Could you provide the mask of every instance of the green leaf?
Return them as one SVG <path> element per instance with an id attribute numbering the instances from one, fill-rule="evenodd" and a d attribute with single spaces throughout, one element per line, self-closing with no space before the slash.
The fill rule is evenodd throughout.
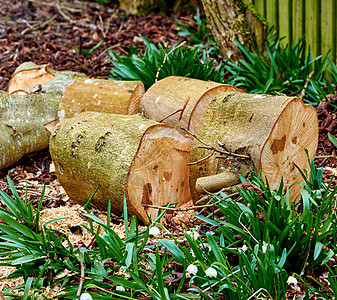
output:
<path id="1" fill-rule="evenodd" d="M 28 299 L 29 291 L 30 291 L 33 280 L 33 278 L 32 277 L 28 277 L 27 281 L 26 282 L 23 296 L 23 300 L 27 300 Z"/>
<path id="2" fill-rule="evenodd" d="M 131 265 L 133 256 L 134 243 L 127 243 L 126 246 L 126 254 L 127 254 L 125 262 L 126 267 L 129 267 Z"/>
<path id="3" fill-rule="evenodd" d="M 335 138 L 332 134 L 328 133 L 328 137 L 331 143 L 337 148 L 337 141 L 336 136 Z"/>
<path id="4" fill-rule="evenodd" d="M 185 256 L 179 248 L 172 240 L 164 239 L 158 239 L 159 244 L 160 244 L 166 248 L 170 253 L 176 257 L 179 262 L 184 266 L 186 266 L 186 258 Z"/>

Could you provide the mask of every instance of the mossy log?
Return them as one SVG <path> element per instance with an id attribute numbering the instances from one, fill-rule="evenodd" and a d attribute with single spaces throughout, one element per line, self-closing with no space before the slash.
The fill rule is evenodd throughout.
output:
<path id="1" fill-rule="evenodd" d="M 283 176 L 284 187 L 288 188 L 294 183 L 301 180 L 301 176 L 294 163 L 299 167 L 309 169 L 307 157 L 304 149 L 308 150 L 310 160 L 315 156 L 318 142 L 318 123 L 316 110 L 310 105 L 305 105 L 300 98 L 281 96 L 257 95 L 238 93 L 220 93 L 212 101 L 206 109 L 202 99 L 198 102 L 191 113 L 190 123 L 199 124 L 198 129 L 191 153 L 191 162 L 199 162 L 190 166 L 190 172 L 192 195 L 196 200 L 203 191 L 213 192 L 222 188 L 232 186 L 240 182 L 239 175 L 246 175 L 253 170 L 262 173 L 262 178 L 266 177 L 272 189 L 278 188 Z M 290 189 L 293 201 L 299 190 L 296 186 Z"/>
<path id="2" fill-rule="evenodd" d="M 67 85 L 73 81 L 74 73 L 66 73 L 60 72 L 56 74 L 52 74 L 43 67 L 44 71 L 42 73 L 47 72 L 49 81 L 43 80 L 43 85 L 38 74 L 36 77 L 41 85 L 41 88 L 35 92 L 31 92 L 35 81 L 31 79 L 42 69 L 34 64 L 23 64 L 13 77 L 9 89 L 13 94 L 5 92 L 0 92 L 0 169 L 8 167 L 14 164 L 24 155 L 29 153 L 47 148 L 48 146 L 49 133 L 44 128 L 44 124 L 49 122 L 57 118 L 57 113 L 60 100 Z M 29 77 L 29 84 L 23 80 L 23 73 Z M 32 73 L 26 68 L 33 68 Z"/>
<path id="3" fill-rule="evenodd" d="M 140 109 L 144 116 L 162 123 L 178 128 L 187 128 L 189 121 L 191 112 L 198 101 L 203 100 L 202 103 L 207 106 L 215 96 L 220 92 L 243 92 L 243 91 L 233 86 L 210 81 L 204 81 L 196 79 L 174 76 L 170 76 L 159 81 L 152 85 L 144 95 L 140 102 Z M 189 128 L 189 130 L 195 133 L 196 132 L 195 128 Z"/>
<path id="4" fill-rule="evenodd" d="M 188 184 L 188 163 L 192 139 L 183 135 L 178 130 L 137 115 L 128 116 L 89 112 L 84 112 L 74 118 L 66 119 L 58 123 L 51 135 L 50 144 L 50 153 L 55 165 L 57 177 L 71 199 L 79 203 L 84 203 L 98 190 L 91 201 L 103 209 L 107 208 L 109 196 L 111 200 L 112 211 L 120 214 L 123 210 L 123 196 L 126 191 L 130 211 L 136 213 L 139 218 L 148 222 L 148 216 L 154 221 L 159 210 L 145 207 L 142 205 L 163 205 L 169 203 L 178 203 L 183 204 L 191 199 L 190 190 Z"/>

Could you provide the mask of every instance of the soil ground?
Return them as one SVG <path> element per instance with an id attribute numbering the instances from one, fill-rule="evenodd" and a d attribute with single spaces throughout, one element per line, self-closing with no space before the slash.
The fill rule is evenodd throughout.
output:
<path id="1" fill-rule="evenodd" d="M 159 16 L 145 16 L 127 15 L 120 10 L 102 6 L 94 2 L 74 1 L 12 0 L 0 0 L 0 90 L 5 90 L 16 67 L 26 61 L 32 61 L 38 64 L 48 64 L 52 69 L 82 72 L 91 77 L 97 77 L 108 78 L 111 66 L 108 48 L 119 54 L 128 54 L 129 45 L 136 46 L 139 42 L 139 48 L 143 50 L 144 46 L 141 41 L 140 34 L 154 43 L 166 43 L 175 44 L 182 40 L 177 34 L 176 26 L 174 22 L 175 18 L 192 26 L 196 25 L 192 15 L 182 14 L 169 17 Z M 42 183 L 46 183 L 48 188 L 42 208 L 58 207 L 70 202 L 63 190 L 58 186 L 52 163 L 47 149 L 24 157 L 12 168 L 0 171 L 0 189 L 9 192 L 6 176 L 10 176 L 18 188 L 25 186 L 27 181 L 32 188 L 29 192 L 30 199 L 37 201 L 40 195 L 37 191 Z M 329 140 L 327 136 L 328 132 L 337 137 L 337 117 L 336 110 L 331 106 L 322 104 L 317 109 L 319 120 L 319 143 L 317 155 L 322 156 L 337 155 L 337 150 Z M 337 172 L 337 164 L 335 159 L 324 158 L 315 160 L 317 165 L 324 167 L 325 180 L 329 181 L 333 174 Z M 100 47 L 92 52 L 91 56 L 87 57 L 81 54 L 81 48 L 89 52 L 100 40 L 104 41 Z M 295 294 L 288 292 L 289 299 L 297 299 Z M 335 99 L 336 95 L 329 95 L 327 101 Z"/>

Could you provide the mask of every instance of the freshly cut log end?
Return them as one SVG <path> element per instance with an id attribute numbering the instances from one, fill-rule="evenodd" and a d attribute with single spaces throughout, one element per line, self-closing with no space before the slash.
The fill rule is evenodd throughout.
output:
<path id="1" fill-rule="evenodd" d="M 137 215 L 147 223 L 154 221 L 158 214 L 158 209 L 154 208 L 146 207 L 146 205 L 162 206 L 169 204 L 178 203 L 178 207 L 191 200 L 191 195 L 189 185 L 189 173 L 188 164 L 192 142 L 192 138 L 186 136 L 176 129 L 166 125 L 155 125 L 147 129 L 142 138 L 136 154 L 131 164 L 127 180 L 127 195 L 130 206 Z"/>
<path id="2" fill-rule="evenodd" d="M 60 119 L 73 117 L 84 111 L 91 111 L 129 115 L 138 113 L 140 99 L 143 95 L 145 91 L 144 86 L 141 81 L 118 81 L 98 79 L 80 78 L 76 78 L 73 83 L 68 86 L 67 87 L 61 100 L 58 114 Z"/>
<path id="3" fill-rule="evenodd" d="M 309 170 L 308 158 L 305 153 L 304 149 L 308 150 L 309 160 L 314 159 L 318 144 L 318 135 L 319 131 L 317 114 L 315 108 L 310 105 L 304 104 L 300 98 L 294 98 L 285 108 L 275 123 L 265 143 L 262 148 L 260 159 L 260 165 L 262 176 L 267 178 L 271 188 L 276 189 L 283 178 L 285 188 L 290 187 L 293 183 L 304 180 L 294 164 L 295 164 L 301 169 Z M 295 185 L 290 189 L 292 197 L 297 195 L 301 186 Z"/>
<path id="4" fill-rule="evenodd" d="M 178 128 L 187 128 L 192 110 L 197 102 L 202 99 L 209 104 L 216 94 L 220 92 L 243 92 L 243 91 L 233 86 L 214 82 L 176 76 L 170 76 L 159 81 L 152 85 L 144 95 L 140 102 L 140 109 L 145 116 L 156 121 Z M 192 127 L 191 131 L 194 133 L 196 132 Z"/>
<path id="5" fill-rule="evenodd" d="M 191 114 L 190 123 L 194 122 L 194 128 L 198 128 L 197 137 L 205 143 L 194 140 L 191 153 L 191 162 L 197 162 L 209 155 L 212 148 L 221 151 L 227 151 L 227 155 L 218 153 L 211 156 L 200 164 L 190 165 L 190 181 L 193 200 L 199 199 L 201 190 L 213 191 L 239 183 L 239 175 L 248 175 L 249 171 L 261 172 L 263 177 L 266 177 L 272 189 L 279 187 L 282 176 L 285 189 L 301 179 L 300 172 L 295 168 L 294 163 L 300 167 L 308 169 L 307 158 L 304 149 L 308 149 L 310 159 L 314 157 L 318 142 L 318 123 L 316 110 L 311 105 L 304 105 L 302 99 L 282 96 L 258 95 L 239 93 L 220 93 L 209 104 L 202 100 L 197 103 Z M 299 187 L 295 185 L 290 189 L 291 201 L 295 201 Z M 210 145 L 206 149 L 204 143 Z M 245 160 L 242 155 L 247 157 Z"/>
<path id="6" fill-rule="evenodd" d="M 28 69 L 24 69 L 15 73 L 12 77 L 9 83 L 7 90 L 8 93 L 12 93 L 18 90 L 21 90 L 28 87 L 33 87 L 40 84 L 44 84 L 48 82 L 56 76 L 50 72 L 47 65 L 45 65 L 41 67 L 32 68 Z"/>

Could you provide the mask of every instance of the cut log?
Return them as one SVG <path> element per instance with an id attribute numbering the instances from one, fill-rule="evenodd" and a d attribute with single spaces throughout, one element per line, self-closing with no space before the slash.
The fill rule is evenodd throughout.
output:
<path id="1" fill-rule="evenodd" d="M 14 164 L 24 155 L 29 153 L 47 148 L 48 144 L 49 133 L 44 129 L 43 125 L 53 120 L 57 117 L 57 112 L 60 100 L 66 86 L 73 81 L 73 75 L 66 75 L 61 72 L 52 76 L 50 80 L 42 85 L 38 75 L 37 80 L 41 85 L 41 89 L 36 92 L 30 93 L 35 83 L 32 79 L 38 71 L 37 65 L 24 64 L 13 78 L 20 78 L 14 80 L 10 86 L 9 90 L 14 91 L 18 89 L 24 90 L 25 94 L 11 94 L 4 92 L 0 92 L 0 169 L 8 167 Z M 26 69 L 27 66 L 33 66 L 32 71 Z M 28 81 L 23 80 L 27 75 Z M 42 71 L 47 72 L 49 75 L 49 71 Z"/>
<path id="2" fill-rule="evenodd" d="M 104 112 L 109 113 L 130 115 L 138 113 L 139 107 L 139 102 L 145 91 L 143 83 L 139 81 L 116 81 L 99 79 L 77 78 L 74 82 L 67 87 L 60 103 L 59 111 L 60 121 L 64 118 L 74 117 L 81 112 L 88 111 Z"/>
<path id="3" fill-rule="evenodd" d="M 309 169 L 307 158 L 304 149 L 308 150 L 310 159 L 314 158 L 318 142 L 318 122 L 316 110 L 312 106 L 304 104 L 300 98 L 277 96 L 257 95 L 238 93 L 220 93 L 212 101 L 208 107 L 204 104 L 202 99 L 197 103 L 191 114 L 189 128 L 198 127 L 197 136 L 199 140 L 194 141 L 191 153 L 191 161 L 199 161 L 204 157 L 209 156 L 210 152 L 215 152 L 212 156 L 206 160 L 190 166 L 190 174 L 193 199 L 198 199 L 202 190 L 214 192 L 214 191 L 239 183 L 239 175 L 247 175 L 252 170 L 262 173 L 262 178 L 266 177 L 272 189 L 278 188 L 282 177 L 285 189 L 301 179 L 301 175 L 295 167 L 294 163 L 301 168 Z M 292 200 L 298 195 L 299 185 L 290 189 Z"/>
<path id="4" fill-rule="evenodd" d="M 143 204 L 163 205 L 169 203 L 178 203 L 183 204 L 191 199 L 188 182 L 188 163 L 192 139 L 181 134 L 178 130 L 137 115 L 128 116 L 100 113 L 87 112 L 79 114 L 76 118 L 65 119 L 58 124 L 51 135 L 50 144 L 50 153 L 55 165 L 57 177 L 71 199 L 82 204 L 86 202 L 98 187 L 92 202 L 105 210 L 110 196 L 113 211 L 120 214 L 123 210 L 123 196 L 127 188 L 127 196 L 130 212 L 136 213 L 139 218 L 147 222 L 156 218 L 158 210 L 144 207 Z"/>
<path id="5" fill-rule="evenodd" d="M 17 162 L 22 156 L 31 152 L 41 150 L 48 147 L 48 143 L 49 133 L 44 129 L 43 125 L 56 118 L 59 102 L 61 95 L 55 93 L 20 95 L 11 95 L 5 92 L 0 92 L 0 169 L 8 167 Z"/>
<path id="6" fill-rule="evenodd" d="M 214 82 L 176 76 L 172 76 L 163 79 L 153 84 L 143 96 L 140 102 L 140 109 L 144 116 L 162 123 L 178 128 L 187 128 L 191 112 L 197 102 L 203 99 L 202 104 L 210 103 L 214 96 L 220 92 L 243 92 L 243 91 L 233 86 Z M 196 132 L 192 129 L 189 129 L 193 132 Z"/>
<path id="7" fill-rule="evenodd" d="M 179 207 L 191 200 L 191 195 L 189 185 L 189 169 L 188 165 L 193 138 L 184 135 L 179 131 L 167 125 L 161 124 L 149 128 L 143 135 L 139 148 L 132 162 L 129 172 L 127 182 L 127 194 L 129 203 L 136 214 L 142 219 L 148 222 L 148 216 L 152 217 L 152 221 L 157 217 L 158 209 L 154 208 L 143 207 L 143 205 L 152 205 L 161 207 L 169 203 L 177 203 Z"/>

